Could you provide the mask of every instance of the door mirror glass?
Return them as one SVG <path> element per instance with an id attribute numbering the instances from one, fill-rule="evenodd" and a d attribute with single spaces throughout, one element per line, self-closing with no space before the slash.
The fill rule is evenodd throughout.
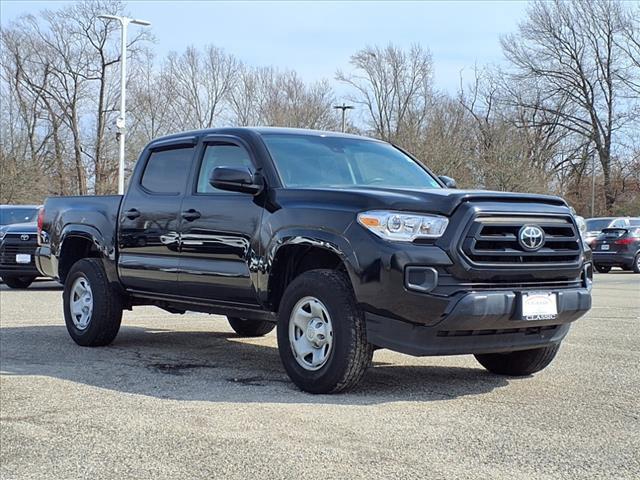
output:
<path id="1" fill-rule="evenodd" d="M 262 191 L 263 185 L 262 177 L 252 173 L 250 169 L 245 167 L 216 167 L 212 173 L 209 181 L 210 185 L 217 189 L 244 193 L 257 194 Z"/>
<path id="2" fill-rule="evenodd" d="M 446 188 L 453 189 L 457 188 L 457 186 L 456 182 L 453 178 L 446 176 L 443 175 L 438 177 L 440 181 L 444 184 Z"/>

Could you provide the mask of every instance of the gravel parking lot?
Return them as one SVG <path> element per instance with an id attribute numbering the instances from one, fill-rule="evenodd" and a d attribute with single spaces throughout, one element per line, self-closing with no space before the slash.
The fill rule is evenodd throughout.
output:
<path id="1" fill-rule="evenodd" d="M 223 318 L 196 314 L 170 315 L 152 307 L 126 312 L 120 334 L 110 348 L 78 348 L 67 335 L 61 313 L 61 290 L 53 282 L 39 282 L 27 291 L 10 291 L 2 284 L 0 296 L 0 342 L 1 478 L 136 478 L 338 478 L 342 479 L 375 478 L 640 478 L 640 276 L 618 271 L 596 276 L 593 311 L 573 327 L 553 365 L 534 377 L 514 379 L 489 375 L 471 357 L 415 358 L 386 351 L 376 351 L 373 367 L 355 392 L 334 396 L 314 396 L 299 392 L 288 380 L 279 362 L 274 332 L 261 339 L 242 340 L 233 334 Z"/>

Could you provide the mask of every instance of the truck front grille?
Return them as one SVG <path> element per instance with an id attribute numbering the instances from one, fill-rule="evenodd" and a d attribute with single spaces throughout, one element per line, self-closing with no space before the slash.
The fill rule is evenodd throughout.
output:
<path id="1" fill-rule="evenodd" d="M 36 246 L 35 244 L 28 244 L 24 245 L 18 244 L 4 244 L 0 250 L 0 264 L 4 267 L 26 266 L 30 265 L 34 265 L 34 253 Z M 30 264 L 18 264 L 16 261 L 16 254 L 27 254 L 31 255 L 31 260 Z"/>
<path id="2" fill-rule="evenodd" d="M 580 238 L 576 228 L 570 216 L 533 216 L 521 215 L 517 216 L 497 214 L 484 214 L 474 218 L 467 229 L 462 241 L 461 249 L 463 254 L 475 265 L 491 267 L 504 266 L 523 267 L 545 265 L 572 266 L 579 263 L 581 254 Z M 534 225 L 541 228 L 544 233 L 544 243 L 537 251 L 528 251 L 521 243 L 519 239 L 520 230 L 526 225 Z"/>

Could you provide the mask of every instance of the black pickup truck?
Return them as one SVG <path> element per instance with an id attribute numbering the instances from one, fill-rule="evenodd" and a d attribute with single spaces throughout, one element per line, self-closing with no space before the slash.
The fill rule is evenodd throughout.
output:
<path id="1" fill-rule="evenodd" d="M 550 364 L 571 324 L 591 307 L 592 264 L 590 250 L 584 246 L 576 220 L 564 200 L 552 196 L 457 190 L 452 179 L 436 176 L 401 149 L 378 140 L 329 132 L 266 128 L 227 128 L 182 133 L 154 140 L 142 151 L 124 196 L 49 198 L 45 203 L 36 262 L 42 274 L 64 281 L 64 314 L 69 334 L 80 346 L 108 345 L 117 336 L 123 310 L 139 305 L 155 305 L 173 313 L 195 311 L 226 315 L 232 328 L 241 336 L 264 336 L 277 325 L 277 338 L 283 366 L 297 387 L 313 393 L 339 392 L 357 384 L 370 364 L 374 349 L 385 348 L 412 355 L 474 354 L 483 367 L 498 374 L 529 375 Z"/>

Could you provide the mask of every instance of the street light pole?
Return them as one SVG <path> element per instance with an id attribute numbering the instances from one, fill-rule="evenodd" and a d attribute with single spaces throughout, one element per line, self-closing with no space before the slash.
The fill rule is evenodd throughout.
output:
<path id="1" fill-rule="evenodd" d="M 127 28 L 130 23 L 146 26 L 151 26 L 150 22 L 144 20 L 132 19 L 127 17 L 111 15 L 98 15 L 99 18 L 119 21 L 121 25 L 121 83 L 120 106 L 120 114 L 116 122 L 117 131 L 119 142 L 119 161 L 118 184 L 118 194 L 124 194 L 125 158 L 125 144 L 126 122 L 126 80 L 127 38 Z"/>
<path id="2" fill-rule="evenodd" d="M 595 180 L 596 176 L 595 174 L 596 168 L 595 155 L 592 155 L 592 176 L 591 197 L 591 218 L 595 217 Z"/>
<path id="3" fill-rule="evenodd" d="M 332 108 L 336 109 L 340 109 L 342 112 L 342 132 L 345 132 L 345 118 L 346 110 L 354 109 L 354 106 L 343 103 L 342 105 L 337 105 Z"/>

